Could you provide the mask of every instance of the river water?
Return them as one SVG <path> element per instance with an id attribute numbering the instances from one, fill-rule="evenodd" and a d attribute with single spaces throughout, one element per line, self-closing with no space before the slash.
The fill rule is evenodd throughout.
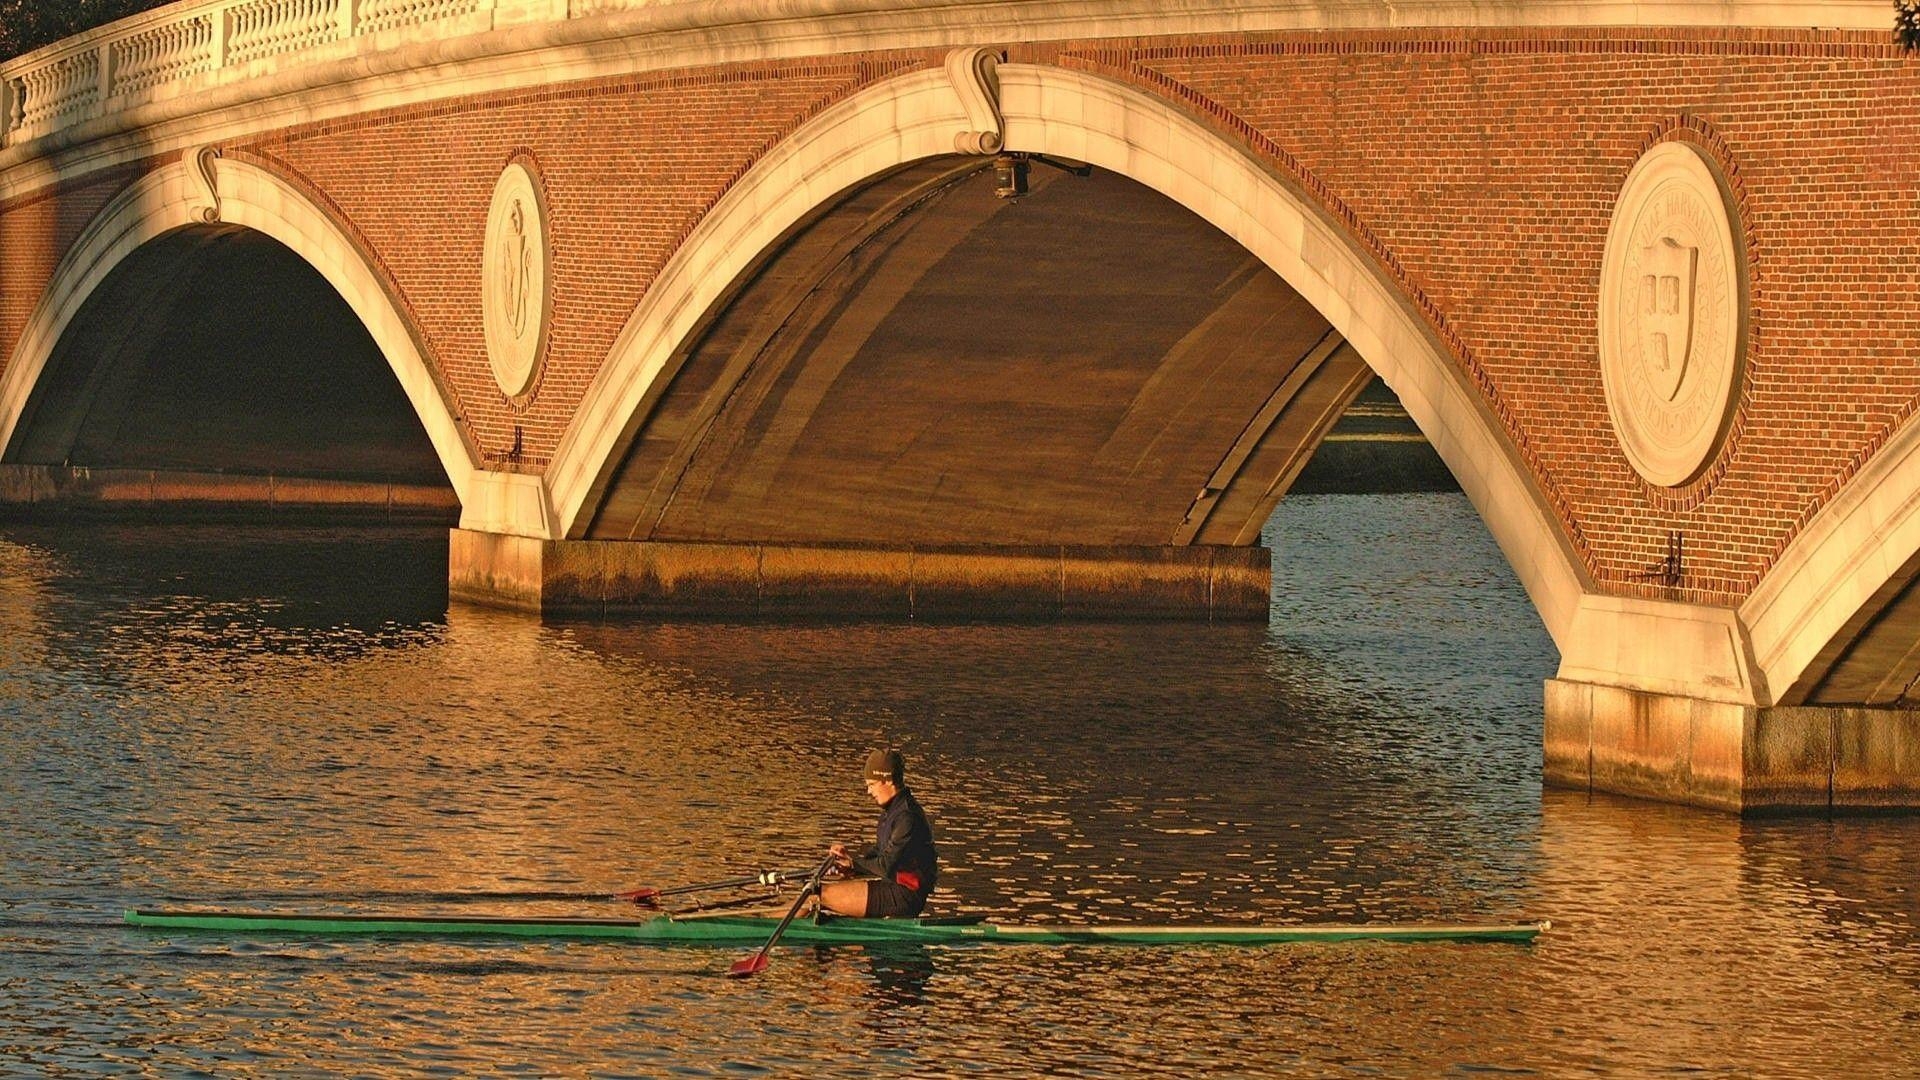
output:
<path id="1" fill-rule="evenodd" d="M 1917 822 L 1900 817 L 1742 821 L 1724 815 L 1540 787 L 1540 683 L 1556 666 L 1551 643 L 1472 510 L 1458 494 L 1290 498 L 1268 528 L 1277 562 L 1269 626 L 566 623 L 446 604 L 444 535 L 144 526 L 0 528 L 0 1075 L 525 1076 L 1016 1075 L 1911 1075 L 1920 1068 Z M 597 943 L 260 937 L 124 929 L 119 911 L 139 905 L 612 915 L 618 904 L 541 897 L 808 867 L 829 839 L 857 840 L 872 824 L 857 770 L 868 746 L 901 745 L 914 787 L 934 818 L 945 866 L 936 911 L 1045 922 L 1553 921 L 1535 946 L 1371 943 L 1234 948 L 785 949 L 752 981 L 722 977 L 736 951 Z"/>

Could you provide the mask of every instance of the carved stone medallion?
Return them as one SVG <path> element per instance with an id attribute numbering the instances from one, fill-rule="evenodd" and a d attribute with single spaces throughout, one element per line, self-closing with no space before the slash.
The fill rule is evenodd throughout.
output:
<path id="1" fill-rule="evenodd" d="M 522 161 L 508 163 L 496 183 L 486 227 L 483 250 L 482 304 L 485 336 L 491 368 L 502 391 L 509 399 L 523 395 L 534 385 L 544 353 L 549 307 L 549 251 L 546 237 L 544 201 L 538 180 Z"/>
<path id="2" fill-rule="evenodd" d="M 1617 202 L 1604 253 L 1600 293 L 1599 340 L 1603 386 L 1613 426 L 1629 461 L 1648 483 L 1676 488 L 1697 478 L 1714 458 L 1730 424 L 1744 358 L 1747 318 L 1745 266 L 1727 197 L 1709 160 L 1687 142 L 1664 142 L 1649 150 L 1632 169 Z"/>

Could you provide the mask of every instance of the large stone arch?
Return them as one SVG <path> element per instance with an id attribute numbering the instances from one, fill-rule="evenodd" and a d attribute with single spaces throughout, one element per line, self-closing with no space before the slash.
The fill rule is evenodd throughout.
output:
<path id="1" fill-rule="evenodd" d="M 1567 637 L 1583 592 L 1584 574 L 1544 500 L 1480 396 L 1371 258 L 1299 193 L 1243 149 L 1162 100 L 1099 76 L 1049 66 L 1014 64 L 997 68 L 1005 149 L 1080 160 L 1138 181 L 1195 213 L 1251 252 L 1309 301 L 1397 394 L 1484 518 L 1557 643 Z M 623 329 L 560 444 L 547 475 L 552 537 L 579 537 L 636 430 L 661 392 L 670 359 L 730 287 L 777 241 L 840 192 L 887 170 L 953 151 L 957 134 L 978 129 L 945 72 L 928 70 L 881 83 L 823 112 L 760 160 L 700 222 Z"/>
<path id="2" fill-rule="evenodd" d="M 457 497 L 465 504 L 476 470 L 475 460 L 409 325 L 366 257 L 327 213 L 283 179 L 251 163 L 189 152 L 181 160 L 148 173 L 113 200 L 93 219 L 57 267 L 0 379 L 0 448 L 10 444 L 29 401 L 64 333 L 95 291 L 122 262 L 149 242 L 181 229 L 214 222 L 254 230 L 278 241 L 314 267 L 358 316 L 388 362 L 424 428 Z"/>
<path id="3" fill-rule="evenodd" d="M 1920 426 L 1910 421 L 1802 529 L 1738 612 L 1751 634 L 1756 663 L 1782 705 L 1819 701 L 1822 684 L 1838 679 L 1847 685 L 1833 690 L 1850 704 L 1914 704 L 1911 688 L 1920 674 L 1920 591 L 1912 587 L 1920 564 Z"/>

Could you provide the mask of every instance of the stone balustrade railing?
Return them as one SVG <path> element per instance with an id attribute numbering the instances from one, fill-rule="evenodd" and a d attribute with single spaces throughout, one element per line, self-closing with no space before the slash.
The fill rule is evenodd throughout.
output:
<path id="1" fill-rule="evenodd" d="M 444 40 L 504 28 L 629 15 L 649 22 L 606 23 L 610 34 L 671 24 L 683 29 L 838 18 L 861 20 L 864 35 L 911 23 L 916 12 L 930 13 L 936 25 L 953 26 L 954 11 L 1002 36 L 1026 21 L 1056 29 L 1065 21 L 1107 35 L 1132 31 L 1175 32 L 1187 24 L 1203 29 L 1270 27 L 1525 25 L 1545 21 L 1568 25 L 1737 25 L 1795 27 L 1892 28 L 1885 0 L 1568 0 L 1550 5 L 1528 0 L 960 0 L 183 0 L 69 38 L 0 65 L 0 148 L 22 143 L 159 100 L 312 64 L 336 61 L 414 42 Z"/>
<path id="2" fill-rule="evenodd" d="M 106 45 L 104 65 L 113 75 L 114 87 L 122 92 L 141 90 L 204 70 L 210 70 L 213 65 L 213 19 L 203 14 L 183 20 L 163 24 L 137 32 Z M 103 54 L 96 50 L 94 54 L 95 76 Z"/>
<path id="3" fill-rule="evenodd" d="M 348 55 L 362 42 L 379 47 L 381 36 L 399 41 L 414 36 L 450 36 L 493 29 L 497 15 L 512 23 L 575 17 L 659 5 L 663 0 L 185 0 L 81 34 L 0 65 L 0 147 L 36 138 L 108 113 L 158 91 L 175 93 L 288 65 Z"/>

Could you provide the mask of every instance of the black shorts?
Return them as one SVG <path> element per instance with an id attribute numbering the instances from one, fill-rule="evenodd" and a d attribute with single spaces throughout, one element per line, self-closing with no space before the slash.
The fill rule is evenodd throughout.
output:
<path id="1" fill-rule="evenodd" d="M 875 879 L 868 882 L 866 914 L 870 918 L 908 918 L 917 917 L 925 906 L 927 895 L 910 889 L 892 880 Z"/>

